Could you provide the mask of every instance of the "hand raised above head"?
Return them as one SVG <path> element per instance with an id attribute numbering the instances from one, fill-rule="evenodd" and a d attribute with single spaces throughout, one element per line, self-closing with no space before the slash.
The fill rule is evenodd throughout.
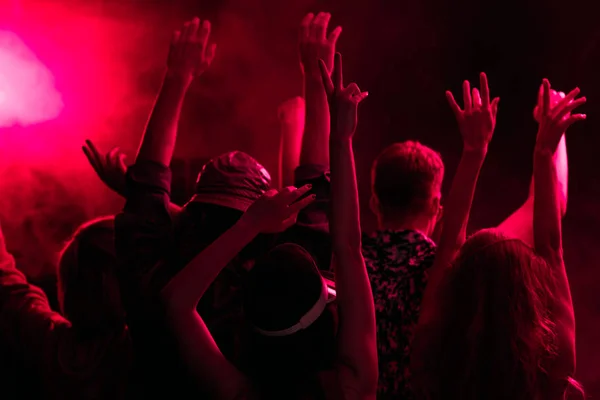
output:
<path id="1" fill-rule="evenodd" d="M 335 139 L 344 139 L 351 138 L 355 132 L 358 121 L 357 113 L 358 105 L 368 96 L 368 92 L 362 92 L 359 88 L 356 83 L 351 83 L 347 86 L 343 85 L 342 55 L 336 52 L 333 71 L 329 71 L 324 61 L 320 60 L 321 77 L 327 94 L 331 117 L 331 137 Z"/>
<path id="2" fill-rule="evenodd" d="M 576 98 L 580 92 L 579 88 L 575 88 L 554 105 L 552 103 L 552 96 L 550 82 L 544 78 L 541 91 L 542 97 L 539 113 L 540 117 L 537 137 L 536 140 L 536 150 L 554 154 L 563 134 L 569 126 L 578 121 L 586 119 L 586 114 L 571 114 L 571 112 L 586 102 L 586 97 Z"/>
<path id="3" fill-rule="evenodd" d="M 243 216 L 242 219 L 262 233 L 274 233 L 283 231 L 295 224 L 298 213 L 309 204 L 316 200 L 314 195 L 299 199 L 303 196 L 311 189 L 311 185 L 306 185 L 300 188 L 287 187 L 278 192 L 274 189 L 268 191 L 260 198 L 253 203 Z"/>
<path id="4" fill-rule="evenodd" d="M 480 73 L 480 85 L 481 93 L 476 87 L 471 90 L 469 81 L 464 81 L 463 86 L 463 93 L 464 109 L 460 108 L 454 98 L 453 94 L 449 91 L 446 92 L 446 97 L 458 123 L 463 140 L 465 150 L 470 150 L 485 151 L 493 135 L 496 123 L 496 119 L 498 108 L 499 98 L 495 98 L 490 101 L 490 94 L 486 73 Z"/>
<path id="5" fill-rule="evenodd" d="M 305 74 L 316 79 L 320 79 L 320 75 L 318 62 L 321 58 L 325 63 L 328 70 L 332 71 L 337 41 L 342 30 L 339 26 L 334 29 L 327 36 L 328 25 L 332 14 L 321 12 L 315 15 L 311 13 L 307 14 L 301 22 L 299 38 L 300 61 Z"/>
<path id="6" fill-rule="evenodd" d="M 542 104 L 543 100 L 543 84 L 541 84 L 538 93 L 537 103 L 533 111 L 534 118 L 539 124 L 540 120 L 540 108 Z M 550 97 L 551 107 L 555 106 L 566 96 L 564 92 L 559 92 L 551 88 Z"/>
<path id="7" fill-rule="evenodd" d="M 90 164 L 100 179 L 112 190 L 120 195 L 124 195 L 125 190 L 127 166 L 124 161 L 126 156 L 118 147 L 114 147 L 110 152 L 102 155 L 91 140 L 86 140 L 82 149 Z"/>
<path id="8" fill-rule="evenodd" d="M 211 64 L 215 56 L 216 48 L 216 44 L 209 42 L 211 31 L 211 23 L 207 20 L 201 21 L 196 17 L 190 21 L 186 22 L 179 31 L 174 32 L 169 53 L 167 64 L 169 73 L 181 77 L 190 81 L 194 78 L 202 74 Z"/>

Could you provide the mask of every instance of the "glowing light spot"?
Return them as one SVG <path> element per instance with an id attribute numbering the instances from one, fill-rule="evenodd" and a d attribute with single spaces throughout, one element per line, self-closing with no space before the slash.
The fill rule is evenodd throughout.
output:
<path id="1" fill-rule="evenodd" d="M 13 32 L 0 31 L 0 127 L 7 127 L 16 125 L 27 126 L 56 118 L 60 113 L 63 107 L 61 96 L 54 86 L 54 78 L 51 72 L 44 66 L 27 46 Z"/>

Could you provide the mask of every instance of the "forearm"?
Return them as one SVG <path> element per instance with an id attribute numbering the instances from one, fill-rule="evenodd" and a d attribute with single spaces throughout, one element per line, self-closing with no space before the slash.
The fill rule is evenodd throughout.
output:
<path id="1" fill-rule="evenodd" d="M 173 278 L 161 292 L 163 299 L 173 307 L 184 309 L 195 309 L 197 304 L 208 288 L 227 264 L 248 244 L 257 236 L 258 232 L 256 228 L 242 219 L 222 235 L 199 254 L 180 272 Z"/>
<path id="2" fill-rule="evenodd" d="M 304 81 L 305 101 L 306 105 L 304 131 L 300 159 L 300 164 L 312 164 L 329 165 L 329 146 L 330 118 L 326 94 L 320 77 L 316 78 L 314 74 L 306 73 Z"/>
<path id="3" fill-rule="evenodd" d="M 558 194 L 557 187 L 558 189 L 556 170 L 552 154 L 547 151 L 536 149 L 534 156 L 534 240 L 536 250 L 544 257 L 562 257 L 561 221 Z"/>
<path id="4" fill-rule="evenodd" d="M 358 194 L 353 153 L 351 139 L 331 142 L 332 177 L 331 182 L 331 193 L 332 201 L 330 226 L 332 231 L 334 268 L 336 279 L 337 298 L 340 312 L 339 351 L 341 357 L 354 367 L 361 381 L 371 382 L 373 374 L 377 376 L 376 329 L 372 292 L 361 249 L 361 233 Z"/>
<path id="5" fill-rule="evenodd" d="M 480 170 L 486 155 L 486 151 L 464 151 L 453 181 L 450 193 L 446 204 L 444 222 L 434 264 L 429 271 L 428 281 L 421 304 L 420 323 L 428 323 L 436 318 L 437 306 L 436 298 L 439 286 L 446 270 L 450 265 L 456 253 L 465 240 L 466 230 L 475 189 Z"/>
<path id="6" fill-rule="evenodd" d="M 454 178 L 445 208 L 445 213 L 444 224 L 440 239 L 439 247 L 436 253 L 436 260 L 442 254 L 451 258 L 446 261 L 451 261 L 455 251 L 459 249 L 465 241 L 467 225 L 477 182 L 481 168 L 485 159 L 486 154 L 486 150 L 464 150 Z"/>
<path id="7" fill-rule="evenodd" d="M 154 161 L 169 166 L 171 161 L 175 146 L 178 123 L 185 95 L 190 84 L 191 80 L 173 75 L 167 73 L 147 125 L 137 156 L 137 160 L 145 160 Z"/>

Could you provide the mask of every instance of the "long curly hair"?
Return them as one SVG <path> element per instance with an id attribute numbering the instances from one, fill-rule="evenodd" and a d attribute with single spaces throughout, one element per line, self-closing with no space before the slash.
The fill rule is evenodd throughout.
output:
<path id="1" fill-rule="evenodd" d="M 553 294 L 556 280 L 546 262 L 534 252 L 532 248 L 520 240 L 507 237 L 497 230 L 483 230 L 469 238 L 459 252 L 443 281 L 440 292 L 441 317 L 432 331 L 434 335 L 428 343 L 430 348 L 423 363 L 428 366 L 425 381 L 421 382 L 420 389 L 425 389 L 424 397 L 430 399 L 505 399 L 522 400 L 542 399 L 548 377 L 545 367 L 547 361 L 555 356 L 557 350 L 555 326 L 551 312 L 555 300 Z"/>

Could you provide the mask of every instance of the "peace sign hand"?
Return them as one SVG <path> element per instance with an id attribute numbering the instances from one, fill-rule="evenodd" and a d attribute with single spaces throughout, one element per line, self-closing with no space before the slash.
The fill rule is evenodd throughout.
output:
<path id="1" fill-rule="evenodd" d="M 333 71 L 329 71 L 323 59 L 319 61 L 321 75 L 328 99 L 331 117 L 331 135 L 333 139 L 350 139 L 354 134 L 357 124 L 357 109 L 359 104 L 368 96 L 368 92 L 362 92 L 359 88 L 356 83 L 351 83 L 345 87 L 343 83 L 342 61 L 342 57 L 340 53 L 336 53 L 334 61 Z"/>

